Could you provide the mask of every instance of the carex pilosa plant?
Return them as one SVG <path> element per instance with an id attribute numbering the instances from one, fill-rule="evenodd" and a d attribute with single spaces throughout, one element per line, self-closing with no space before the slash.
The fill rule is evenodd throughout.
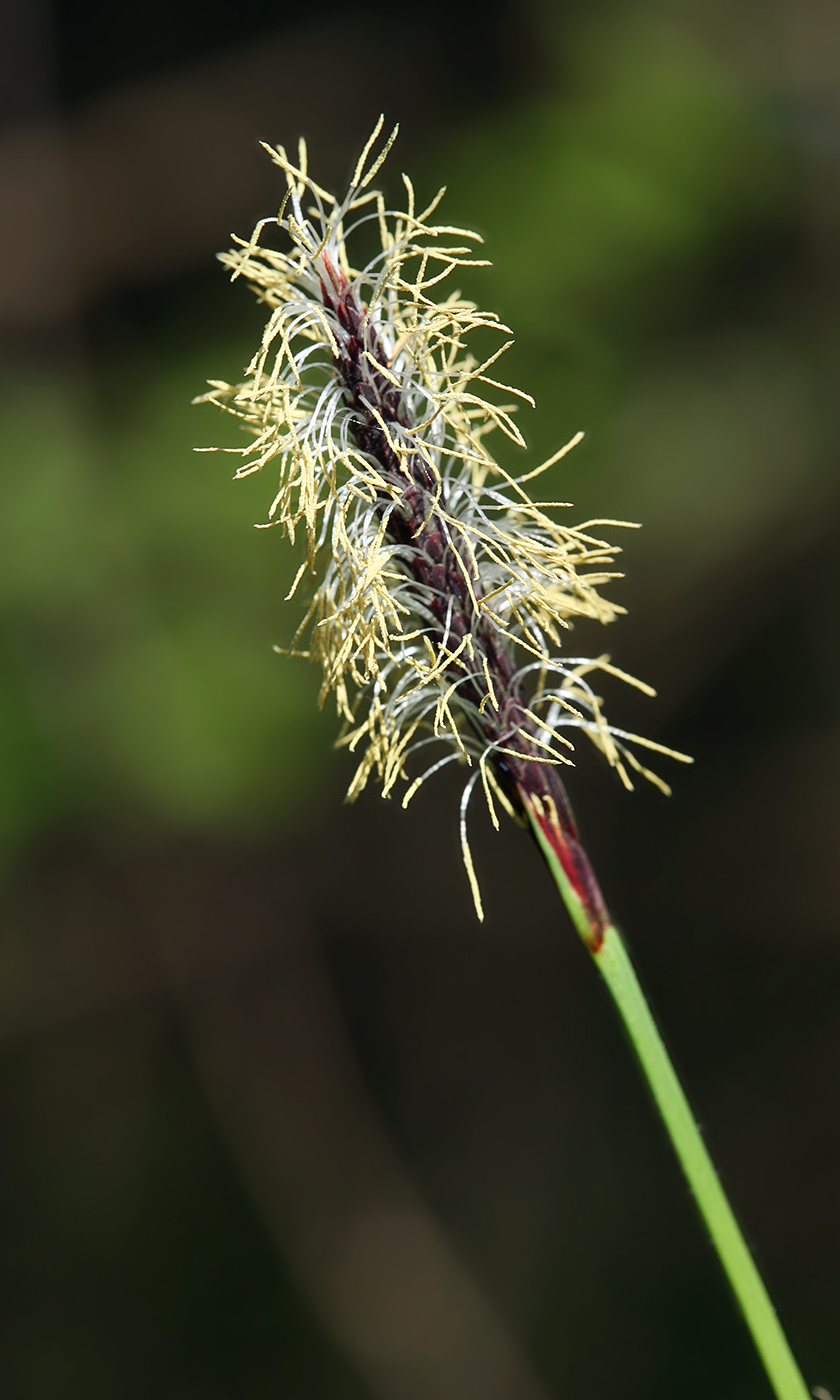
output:
<path id="1" fill-rule="evenodd" d="M 305 541 L 305 556 L 288 597 L 308 588 L 308 602 L 292 650 L 316 660 L 322 671 L 321 702 L 334 695 L 342 725 L 339 741 L 358 757 L 348 796 L 353 798 L 376 776 L 385 796 L 401 789 L 404 806 L 427 780 L 451 763 L 465 770 L 460 816 L 461 846 L 477 912 L 483 911 L 466 828 L 469 802 L 478 784 L 495 825 L 500 807 L 532 833 L 616 1004 L 778 1400 L 805 1400 L 807 1390 L 712 1164 L 584 849 L 563 781 L 578 737 L 592 742 L 628 787 L 640 775 L 669 790 L 639 755 L 652 750 L 674 761 L 689 758 L 610 723 L 595 686 L 606 673 L 652 694 L 649 687 L 614 666 L 608 655 L 580 656 L 566 646 L 576 621 L 609 624 L 623 611 L 605 595 L 619 550 L 607 537 L 627 523 L 602 519 L 566 524 L 564 502 L 535 500 L 527 489 L 578 443 L 580 432 L 545 462 L 517 476 L 504 469 L 487 446 L 494 430 L 524 447 L 513 410 L 529 396 L 497 380 L 494 367 L 511 342 L 509 328 L 451 288 L 452 273 L 483 264 L 476 233 L 434 221 L 443 190 L 421 211 L 405 174 L 405 208 L 393 211 L 373 184 L 398 132 L 380 144 L 380 118 L 342 199 L 334 198 L 310 177 L 303 141 L 294 162 L 281 146 L 266 149 L 286 182 L 281 207 L 221 258 L 234 278 L 248 282 L 268 313 L 262 341 L 238 386 L 214 380 L 203 397 L 239 419 L 247 431 L 236 476 L 271 467 L 279 479 L 268 522 Z M 377 249 L 360 268 L 353 257 L 373 231 Z M 482 358 L 470 346 L 490 335 L 497 343 Z"/>

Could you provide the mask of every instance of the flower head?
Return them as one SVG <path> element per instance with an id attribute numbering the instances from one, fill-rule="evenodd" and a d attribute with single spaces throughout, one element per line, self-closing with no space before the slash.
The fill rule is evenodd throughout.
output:
<path id="1" fill-rule="evenodd" d="M 281 146 L 266 149 L 285 175 L 286 193 L 278 217 L 264 220 L 221 261 L 252 285 L 271 312 L 262 342 L 239 387 L 211 380 L 209 399 L 241 419 L 252 433 L 237 474 L 242 477 L 273 462 L 280 482 L 269 516 L 293 538 L 302 530 L 308 548 L 289 598 L 307 574 L 319 578 L 294 647 L 322 664 L 322 701 L 333 691 L 346 726 L 341 741 L 360 756 L 348 796 L 355 797 L 375 772 L 386 796 L 405 778 L 404 806 L 427 778 L 454 760 L 470 766 L 461 806 L 462 848 L 479 915 L 482 909 L 466 835 L 466 809 L 478 781 L 496 826 L 495 800 L 521 820 L 529 809 L 547 833 L 598 937 L 607 913 L 577 834 L 558 769 L 571 763 L 572 731 L 587 735 L 630 788 L 632 769 L 668 790 L 639 760 L 630 744 L 672 752 L 608 724 L 592 684 L 593 672 L 609 672 L 652 694 L 608 660 L 561 654 L 561 637 L 578 617 L 608 624 L 622 611 L 598 590 L 613 577 L 616 548 L 600 537 L 600 528 L 623 522 L 596 520 L 571 528 L 552 514 L 562 503 L 532 501 L 524 488 L 580 441 L 581 433 L 536 469 L 514 478 L 492 458 L 485 441 L 494 428 L 525 446 L 502 394 L 532 403 L 528 396 L 497 381 L 489 372 L 510 343 L 508 327 L 443 285 L 456 268 L 486 264 L 475 255 L 476 233 L 430 221 L 444 191 L 421 213 L 405 174 L 406 208 L 395 213 L 371 185 L 397 134 L 374 153 L 383 124 L 380 118 L 341 201 L 328 194 L 309 176 L 304 142 L 295 165 Z M 354 266 L 350 251 L 364 226 L 372 226 L 381 246 L 364 268 Z M 481 362 L 465 346 L 472 331 L 500 334 L 503 342 Z M 283 234 L 280 249 L 262 241 L 269 230 Z"/>

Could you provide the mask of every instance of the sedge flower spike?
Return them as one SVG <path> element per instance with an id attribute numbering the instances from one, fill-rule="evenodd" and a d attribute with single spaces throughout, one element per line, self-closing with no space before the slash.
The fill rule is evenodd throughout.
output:
<path id="1" fill-rule="evenodd" d="M 652 691 L 611 665 L 609 659 L 560 655 L 561 636 L 578 617 L 609 623 L 622 611 L 598 592 L 612 577 L 616 549 L 593 531 L 624 522 L 595 520 L 571 528 L 548 514 L 560 503 L 531 501 L 523 485 L 547 470 L 581 439 L 582 433 L 534 471 L 513 478 L 489 454 L 485 439 L 494 428 L 524 447 L 508 405 L 484 397 L 488 389 L 534 402 L 489 374 L 510 338 L 479 362 L 464 346 L 469 333 L 487 330 L 508 338 L 508 327 L 442 285 L 458 267 L 487 265 L 475 255 L 476 233 L 429 221 L 444 192 L 420 213 L 406 175 L 406 210 L 392 212 L 371 183 L 391 148 L 397 129 L 374 155 L 383 122 L 380 118 L 342 201 L 331 197 L 309 177 L 304 142 L 295 165 L 281 146 L 266 149 L 285 176 L 287 191 L 278 217 L 260 221 L 252 237 L 221 257 L 234 276 L 248 280 L 271 312 L 261 345 L 239 387 L 211 380 L 209 399 L 241 419 L 255 437 L 241 452 L 240 477 L 275 463 L 280 483 L 269 516 L 293 538 L 303 530 L 308 552 L 289 595 L 327 559 L 294 649 L 322 663 L 322 702 L 332 690 L 346 727 L 341 741 L 361 756 L 348 796 L 356 797 L 374 771 L 386 796 L 406 777 L 405 805 L 426 779 L 454 760 L 470 766 L 461 804 L 462 849 L 479 917 L 482 907 L 466 834 L 466 807 L 478 781 L 497 827 L 496 800 L 521 822 L 536 817 L 562 864 L 596 943 L 609 920 L 580 840 L 558 770 L 571 762 L 572 731 L 585 733 L 631 787 L 629 768 L 668 788 L 641 764 L 631 744 L 683 757 L 607 723 L 590 677 L 600 670 Z M 351 262 L 351 243 L 371 224 L 380 248 L 361 270 Z M 280 230 L 286 246 L 277 249 L 262 242 L 267 230 Z"/>
<path id="2" fill-rule="evenodd" d="M 341 201 L 330 196 L 309 175 L 303 142 L 295 165 L 281 146 L 266 149 L 285 177 L 286 194 L 279 212 L 221 257 L 235 278 L 245 277 L 270 312 L 263 340 L 239 387 L 216 381 L 204 396 L 241 420 L 253 438 L 241 449 L 240 478 L 273 462 L 280 478 L 269 521 L 306 540 L 306 555 L 288 597 L 308 575 L 317 582 L 292 650 L 321 662 L 323 702 L 332 691 L 345 726 L 341 741 L 360 757 L 348 796 L 355 797 L 375 773 L 386 796 L 405 779 L 404 805 L 428 778 L 455 760 L 469 768 L 461 803 L 461 845 L 479 917 L 481 902 L 466 833 L 467 806 L 479 782 L 495 826 L 497 801 L 532 832 L 579 932 L 610 990 L 778 1400 L 807 1400 L 808 1392 L 723 1190 L 580 840 L 561 777 L 578 732 L 596 744 L 629 788 L 634 771 L 669 789 L 639 761 L 635 746 L 690 759 L 608 723 L 592 681 L 600 671 L 652 692 L 601 657 L 566 656 L 562 638 L 579 618 L 609 624 L 622 610 L 599 592 L 613 578 L 616 550 L 599 532 L 622 521 L 592 520 L 573 528 L 555 518 L 561 503 L 533 501 L 524 489 L 580 441 L 581 433 L 535 470 L 513 477 L 494 460 L 485 441 L 494 428 L 524 446 L 504 395 L 532 402 L 489 374 L 510 340 L 479 361 L 465 345 L 472 332 L 510 335 L 506 326 L 442 284 L 458 267 L 482 265 L 473 232 L 430 222 L 443 191 L 420 213 L 405 175 L 406 209 L 392 212 L 372 185 L 397 131 L 376 151 L 381 118 Z M 361 270 L 351 262 L 351 248 L 373 231 L 380 248 Z M 281 234 L 279 249 L 263 241 L 269 229 Z"/>

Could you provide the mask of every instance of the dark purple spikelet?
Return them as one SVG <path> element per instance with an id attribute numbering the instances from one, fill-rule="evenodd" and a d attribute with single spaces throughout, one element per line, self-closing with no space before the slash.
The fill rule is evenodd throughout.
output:
<path id="1" fill-rule="evenodd" d="M 308 176 L 303 144 L 295 166 L 281 146 L 269 152 L 286 177 L 287 194 L 277 219 L 265 220 L 222 261 L 250 282 L 271 313 L 261 346 L 239 387 L 214 381 L 209 398 L 243 421 L 253 434 L 237 476 L 273 463 L 279 470 L 279 487 L 269 515 L 293 537 L 303 529 L 308 551 L 289 596 L 307 573 L 318 581 L 299 635 L 308 637 L 303 650 L 323 665 L 322 701 L 333 692 L 346 727 L 342 742 L 361 757 L 348 796 L 355 797 L 375 772 L 386 796 L 408 778 L 403 804 L 445 764 L 460 761 L 470 768 L 461 804 L 461 842 L 477 908 L 482 910 L 466 834 L 466 811 L 478 780 L 496 826 L 496 799 L 521 821 L 537 821 L 580 904 L 595 944 L 608 920 L 604 903 L 582 848 L 558 769 L 571 762 L 569 730 L 585 733 L 630 787 L 630 768 L 665 786 L 642 766 L 631 745 L 660 747 L 609 725 L 588 677 L 605 671 L 639 686 L 602 657 L 561 655 L 561 636 L 579 618 L 608 623 L 620 612 L 598 589 L 612 578 L 615 548 L 593 532 L 604 520 L 576 528 L 559 524 L 552 503 L 532 502 L 523 486 L 574 447 L 581 434 L 542 466 L 515 479 L 502 469 L 484 445 L 493 428 L 524 446 L 508 407 L 486 393 L 528 397 L 498 382 L 488 372 L 509 341 L 480 363 L 464 347 L 473 331 L 508 332 L 495 318 L 454 293 L 437 302 L 440 284 L 457 266 L 481 264 L 472 254 L 477 235 L 428 221 L 441 195 L 421 214 L 406 176 L 407 209 L 394 213 L 369 185 L 393 141 L 372 157 L 381 122 L 363 153 L 346 198 L 336 201 Z M 364 268 L 353 269 L 347 248 L 360 224 L 374 221 L 382 249 Z M 270 227 L 282 232 L 287 246 L 278 250 L 260 242 Z"/>

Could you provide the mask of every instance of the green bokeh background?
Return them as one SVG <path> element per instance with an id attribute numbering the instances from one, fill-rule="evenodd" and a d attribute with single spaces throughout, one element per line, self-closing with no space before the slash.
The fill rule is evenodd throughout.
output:
<path id="1" fill-rule="evenodd" d="M 317 709 L 318 677 L 301 661 L 276 656 L 299 622 L 299 604 L 282 602 L 298 559 L 274 530 L 256 531 L 274 494 L 270 475 L 231 485 L 231 459 L 191 449 L 238 442 L 235 427 L 190 402 L 209 377 L 238 378 L 260 334 L 261 311 L 211 263 L 218 243 L 191 233 L 181 262 L 112 273 L 60 315 L 11 318 L 3 341 L 0 548 L 0 1080 L 2 1092 L 0 1373 L 8 1400 L 120 1397 L 503 1397 L 528 1394 L 479 1339 L 456 1379 L 434 1380 L 443 1342 L 391 1354 L 334 1302 L 343 1234 L 354 1211 L 415 1191 L 543 1395 L 744 1398 L 767 1393 L 607 1007 L 527 842 L 476 817 L 476 859 L 490 917 L 477 929 L 456 841 L 457 780 L 428 793 L 404 816 L 371 793 L 352 811 L 340 806 L 352 760 L 334 752 L 335 716 Z M 576 643 L 655 683 L 657 702 L 611 690 L 612 717 L 698 758 L 672 775 L 677 796 L 624 795 L 586 754 L 569 786 L 590 846 L 810 1381 L 840 1389 L 838 1243 L 840 1037 L 837 452 L 838 19 L 816 5 L 613 4 L 326 8 L 316 22 L 267 3 L 240 17 L 173 4 L 144 22 L 121 3 L 62 5 L 41 14 L 30 107 L 10 107 L 5 133 L 48 119 L 72 137 L 107 96 L 258 53 L 279 97 L 290 80 L 301 103 L 262 107 L 242 146 L 310 134 L 312 169 L 340 183 L 380 106 L 404 127 L 385 185 L 397 198 L 400 166 L 425 196 L 446 182 L 445 217 L 481 231 L 494 266 L 471 275 L 465 288 L 515 330 L 505 374 L 538 401 L 520 420 L 535 463 L 582 427 L 588 437 L 545 487 L 587 517 L 643 521 L 624 541 L 628 577 L 616 589 L 629 614 L 606 639 L 581 629 Z M 415 1319 L 423 1302 L 408 1250 L 390 1289 Z M 241 234 L 271 205 L 245 198 L 228 206 Z M 383 1154 L 364 1176 L 356 1151 L 363 1120 Z"/>

